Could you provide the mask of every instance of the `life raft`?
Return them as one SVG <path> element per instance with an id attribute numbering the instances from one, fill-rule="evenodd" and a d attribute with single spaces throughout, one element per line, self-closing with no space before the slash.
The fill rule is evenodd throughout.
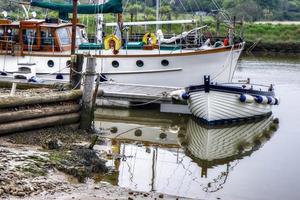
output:
<path id="1" fill-rule="evenodd" d="M 149 45 L 156 45 L 157 43 L 157 38 L 155 34 L 153 33 L 147 32 L 149 33 L 147 33 L 143 36 L 143 40 L 142 40 L 144 44 Z M 151 38 L 151 42 L 149 44 L 149 38 Z"/>
<path id="2" fill-rule="evenodd" d="M 114 49 L 112 50 L 118 51 L 121 47 L 121 41 L 117 36 L 113 35 L 109 35 L 105 37 L 104 42 L 104 46 L 105 50 Z"/>

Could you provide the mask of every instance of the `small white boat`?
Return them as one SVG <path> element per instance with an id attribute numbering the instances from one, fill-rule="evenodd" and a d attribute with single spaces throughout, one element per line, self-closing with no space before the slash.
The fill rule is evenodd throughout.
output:
<path id="1" fill-rule="evenodd" d="M 279 104 L 279 99 L 275 97 L 273 85 L 269 86 L 255 85 L 248 83 L 243 84 L 241 83 L 236 84 L 232 83 L 226 84 L 211 84 L 209 76 L 204 76 L 204 85 L 191 86 L 186 89 L 186 93 L 182 96 L 187 99 L 189 109 L 193 115 L 199 119 L 202 122 L 209 125 L 214 125 L 238 122 L 262 118 L 272 115 L 272 107 Z"/>

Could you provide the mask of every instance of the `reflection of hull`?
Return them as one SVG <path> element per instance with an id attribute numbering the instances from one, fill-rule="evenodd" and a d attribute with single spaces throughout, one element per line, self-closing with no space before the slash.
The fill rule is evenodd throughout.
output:
<path id="1" fill-rule="evenodd" d="M 271 111 L 272 107 L 278 100 L 274 96 L 274 91 L 263 91 L 250 89 L 245 89 L 241 87 L 234 86 L 216 85 L 212 85 L 208 84 L 204 85 L 190 87 L 188 92 L 189 96 L 188 102 L 191 113 L 205 123 L 212 125 L 242 121 L 255 119 L 259 118 L 263 118 L 271 115 Z M 264 102 L 260 102 L 258 101 L 265 98 Z M 246 100 L 241 97 L 250 98 Z M 268 97 L 271 101 L 269 103 Z"/>
<path id="2" fill-rule="evenodd" d="M 263 137 L 272 122 L 272 118 L 266 119 L 257 123 L 247 124 L 239 126 L 216 129 L 207 129 L 191 120 L 187 123 L 187 119 L 182 118 L 178 121 L 178 116 L 174 116 L 159 114 L 158 116 L 154 113 L 150 111 L 138 111 L 118 110 L 114 112 L 113 110 L 102 109 L 96 112 L 96 125 L 108 131 L 112 130 L 115 131 L 114 127 L 118 127 L 118 133 L 107 134 L 106 137 L 111 138 L 111 147 L 108 151 L 110 156 L 113 160 L 108 162 L 109 166 L 113 167 L 116 171 L 114 175 L 114 184 L 134 190 L 148 192 L 154 191 L 161 193 L 198 199 L 203 199 L 207 192 L 212 192 L 216 191 L 224 185 L 229 173 L 239 161 L 234 161 L 250 154 L 260 146 L 259 143 L 264 144 Z M 141 135 L 137 136 L 135 133 L 136 128 L 143 130 Z M 162 139 L 158 136 L 163 132 L 167 134 L 166 139 Z M 179 148 L 176 141 L 179 138 L 184 149 Z M 213 167 L 208 175 L 206 170 Z"/>
<path id="3" fill-rule="evenodd" d="M 195 161 L 200 163 L 200 165 L 205 163 L 206 166 L 210 166 L 227 163 L 233 160 L 238 159 L 244 156 L 251 154 L 254 150 L 258 149 L 260 145 L 264 143 L 267 138 L 269 138 L 272 131 L 276 127 L 273 122 L 273 116 L 263 120 L 255 123 L 251 123 L 245 124 L 238 126 L 231 126 L 227 127 L 210 129 L 199 125 L 198 123 L 193 120 L 190 120 L 187 127 L 187 131 L 186 136 L 184 142 L 185 147 L 189 154 L 193 157 Z"/>
<path id="4" fill-rule="evenodd" d="M 129 142 L 138 142 L 142 143 L 146 145 L 156 145 L 168 147 L 179 147 L 177 140 L 177 135 L 179 131 L 179 127 L 173 125 L 173 119 L 159 118 L 154 113 L 148 114 L 151 116 L 142 116 L 143 112 L 130 112 L 127 110 L 119 110 L 115 113 L 111 113 L 109 109 L 103 109 L 102 111 L 98 110 L 101 112 L 96 111 L 96 117 L 102 120 L 100 121 L 95 121 L 95 126 L 100 128 L 105 133 L 104 137 L 110 139 L 124 141 Z"/>
<path id="5" fill-rule="evenodd" d="M 97 71 L 103 74 L 107 80 L 111 80 L 120 83 L 167 86 L 183 87 L 201 82 L 202 77 L 208 74 L 215 78 L 216 81 L 225 82 L 232 80 L 233 73 L 239 57 L 243 48 L 238 48 L 232 51 L 230 47 L 221 47 L 221 48 L 209 50 L 177 50 L 173 51 L 163 50 L 127 50 L 120 50 L 119 55 L 113 55 L 110 50 L 103 50 L 100 55 L 96 52 L 97 66 Z M 5 63 L 3 69 L 8 72 L 17 72 L 20 63 L 33 63 L 37 74 L 55 74 L 57 73 L 68 74 L 70 70 L 67 66 L 70 56 L 68 52 L 61 54 L 53 53 L 41 53 L 35 52 L 31 55 L 27 55 L 20 57 L 9 55 L 0 55 L 0 62 Z M 53 61 L 54 64 L 49 66 L 49 61 Z M 138 66 L 137 61 L 141 61 L 142 65 Z"/>

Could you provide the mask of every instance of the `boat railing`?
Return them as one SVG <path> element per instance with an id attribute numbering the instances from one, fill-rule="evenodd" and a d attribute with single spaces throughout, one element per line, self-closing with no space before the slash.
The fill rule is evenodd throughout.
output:
<path id="1" fill-rule="evenodd" d="M 274 86 L 273 84 L 269 85 L 262 84 L 258 84 L 250 83 L 250 79 L 246 79 L 248 80 L 238 80 L 238 82 L 222 83 L 215 83 L 215 85 L 226 85 L 231 86 L 229 85 L 235 86 L 239 85 L 239 86 L 243 85 L 242 86 L 244 85 L 244 87 L 248 87 L 247 86 L 252 88 L 255 87 L 259 87 L 267 89 L 270 91 L 272 91 Z"/>

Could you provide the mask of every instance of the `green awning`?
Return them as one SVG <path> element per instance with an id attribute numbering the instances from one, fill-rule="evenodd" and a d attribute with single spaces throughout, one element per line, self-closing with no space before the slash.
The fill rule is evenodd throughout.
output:
<path id="1" fill-rule="evenodd" d="M 103 45 L 102 44 L 90 43 L 82 43 L 84 44 L 80 44 L 79 49 L 82 50 L 98 50 L 103 49 Z"/>
<path id="2" fill-rule="evenodd" d="M 87 14 L 108 13 L 122 13 L 123 11 L 122 4 L 122 0 L 111 0 L 106 3 L 98 5 L 84 4 L 82 4 L 78 5 L 78 14 Z M 58 11 L 60 16 L 64 16 L 64 17 L 68 16 L 68 13 L 72 13 L 73 11 L 73 5 L 71 4 L 65 3 L 49 2 L 45 2 L 42 0 L 34 0 L 31 2 L 31 6 L 35 6 L 37 7 L 44 8 L 56 11 Z"/>
<path id="3" fill-rule="evenodd" d="M 124 48 L 125 49 L 142 49 L 144 45 L 144 43 L 142 42 L 130 42 L 126 43 L 126 44 Z"/>

